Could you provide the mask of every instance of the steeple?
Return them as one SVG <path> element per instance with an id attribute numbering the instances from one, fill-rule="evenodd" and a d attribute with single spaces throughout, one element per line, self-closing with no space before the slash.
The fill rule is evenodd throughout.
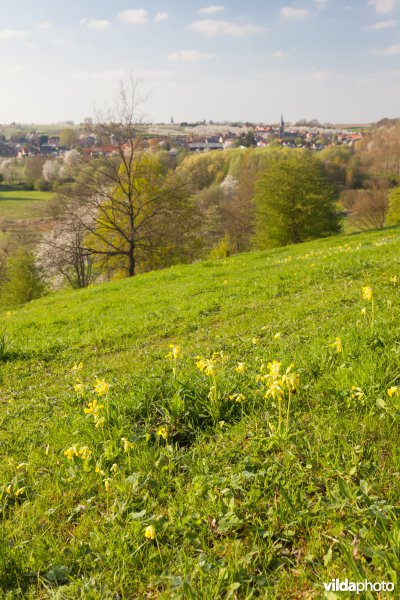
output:
<path id="1" fill-rule="evenodd" d="M 285 124 L 282 113 L 281 115 L 280 128 L 280 136 L 283 137 L 285 132 Z"/>

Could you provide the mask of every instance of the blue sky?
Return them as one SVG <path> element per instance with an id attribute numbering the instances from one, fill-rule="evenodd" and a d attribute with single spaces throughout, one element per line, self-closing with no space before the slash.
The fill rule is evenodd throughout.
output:
<path id="1" fill-rule="evenodd" d="M 337 122 L 368 122 L 400 115 L 400 0 L 218 0 L 214 2 L 165 0 L 130 1 L 116 0 L 21 0 L 9 3 L 3 0 L 0 21 L 0 123 L 19 122 L 53 122 L 70 119 L 80 122 L 84 117 L 93 115 L 94 108 L 112 104 L 118 84 L 129 72 L 142 81 L 142 89 L 149 94 L 142 111 L 150 121 L 168 121 L 172 115 L 176 121 L 209 119 L 277 122 L 282 112 L 289 122 L 303 118 Z"/>

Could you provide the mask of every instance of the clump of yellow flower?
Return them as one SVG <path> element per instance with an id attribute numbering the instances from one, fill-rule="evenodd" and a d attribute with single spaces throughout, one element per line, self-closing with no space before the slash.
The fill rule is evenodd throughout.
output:
<path id="1" fill-rule="evenodd" d="M 84 413 L 93 415 L 95 423 L 95 428 L 99 428 L 104 426 L 105 422 L 105 417 L 100 413 L 104 408 L 104 404 L 99 404 L 96 398 L 94 400 L 89 402 L 86 408 L 84 408 Z"/>
<path id="2" fill-rule="evenodd" d="M 331 345 L 331 347 L 335 349 L 337 353 L 342 353 L 343 351 L 343 347 L 342 342 L 340 337 L 336 337 L 335 342 L 334 341 Z"/>
<path id="3" fill-rule="evenodd" d="M 78 449 L 77 445 L 74 445 L 64 451 L 64 455 L 66 456 L 68 460 L 72 460 L 75 456 L 80 458 L 84 461 L 89 459 L 92 453 L 92 452 L 87 446 L 83 446 Z"/>
<path id="4" fill-rule="evenodd" d="M 365 398 L 365 395 L 363 391 L 360 387 L 352 386 L 352 392 L 351 397 L 354 398 L 355 398 L 361 401 L 362 400 Z"/>
<path id="5" fill-rule="evenodd" d="M 392 286 L 396 286 L 398 282 L 398 278 L 396 274 L 395 276 L 390 277 L 390 282 L 394 285 Z"/>
<path id="6" fill-rule="evenodd" d="M 245 397 L 243 394 L 239 393 L 236 393 L 229 396 L 230 399 L 236 401 L 234 402 L 240 403 L 244 402 L 246 398 Z"/>
<path id="7" fill-rule="evenodd" d="M 241 362 L 240 361 L 235 369 L 236 372 L 240 374 L 244 373 L 244 372 L 246 368 L 245 363 Z"/>
<path id="8" fill-rule="evenodd" d="M 164 427 L 160 427 L 157 432 L 157 436 L 161 437 L 166 440 L 168 437 L 168 433 L 166 428 Z"/>
<path id="9" fill-rule="evenodd" d="M 282 336 L 282 332 L 278 332 L 274 334 L 273 339 L 278 339 Z"/>
<path id="10" fill-rule="evenodd" d="M 371 287 L 369 286 L 364 286 L 362 289 L 362 295 L 363 299 L 368 301 L 372 301 L 373 297 L 373 291 Z"/>
<path id="11" fill-rule="evenodd" d="M 290 409 L 291 396 L 297 389 L 299 385 L 300 377 L 298 373 L 293 372 L 294 365 L 291 363 L 284 373 L 281 372 L 282 366 L 281 362 L 275 360 L 267 364 L 267 371 L 265 374 L 265 364 L 262 362 L 260 373 L 257 377 L 257 381 L 262 382 L 266 388 L 265 394 L 265 398 L 271 397 L 278 402 L 279 417 L 278 418 L 278 431 L 280 434 L 282 427 L 282 419 L 283 401 L 286 396 L 288 397 L 286 415 L 286 431 L 288 430 Z"/>
<path id="12" fill-rule="evenodd" d="M 146 527 L 144 535 L 147 539 L 154 540 L 156 537 L 156 533 L 155 529 L 153 525 L 150 525 Z"/>
<path id="13" fill-rule="evenodd" d="M 79 378 L 78 380 L 77 378 L 76 383 L 74 386 L 74 390 L 79 394 L 83 395 L 85 391 L 86 387 L 86 386 Z"/>
<path id="14" fill-rule="evenodd" d="M 167 358 L 171 360 L 172 361 L 177 361 L 177 359 L 181 356 L 182 352 L 181 348 L 179 345 L 169 344 L 170 351 L 166 354 L 165 358 Z"/>
<path id="15" fill-rule="evenodd" d="M 103 396 L 107 394 L 109 390 L 110 384 L 108 383 L 103 379 L 96 378 L 96 381 L 94 389 L 95 393 L 99 396 Z"/>
<path id="16" fill-rule="evenodd" d="M 133 445 L 127 438 L 123 437 L 122 436 L 121 440 L 123 447 L 124 452 L 127 453 L 133 448 Z"/>
<path id="17" fill-rule="evenodd" d="M 393 386 L 387 390 L 387 394 L 391 397 L 395 396 L 400 395 L 400 388 L 397 386 Z"/>
<path id="18" fill-rule="evenodd" d="M 75 363 L 71 369 L 71 372 L 74 372 L 82 370 L 84 365 L 83 364 L 82 362 L 78 363 Z"/>
<path id="19" fill-rule="evenodd" d="M 210 358 L 205 358 L 197 357 L 196 366 L 200 372 L 204 373 L 206 376 L 211 377 L 215 375 L 215 372 L 218 358 L 222 358 L 222 352 L 218 353 L 213 353 Z"/>

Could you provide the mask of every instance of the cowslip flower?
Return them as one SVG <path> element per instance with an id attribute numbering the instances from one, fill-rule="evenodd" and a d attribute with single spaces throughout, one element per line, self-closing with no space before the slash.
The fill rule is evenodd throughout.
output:
<path id="1" fill-rule="evenodd" d="M 123 445 L 123 449 L 126 453 L 133 448 L 133 445 L 127 438 L 123 437 L 122 436 L 121 441 Z"/>
<path id="2" fill-rule="evenodd" d="M 20 487 L 22 488 L 18 488 L 14 493 L 14 497 L 17 497 L 23 493 L 25 489 L 25 487 Z"/>
<path id="3" fill-rule="evenodd" d="M 282 332 L 278 332 L 274 334 L 273 339 L 278 339 L 282 336 Z"/>
<path id="4" fill-rule="evenodd" d="M 395 276 L 390 277 L 390 282 L 395 286 L 396 286 L 398 282 L 398 278 L 395 274 Z"/>
<path id="5" fill-rule="evenodd" d="M 229 399 L 233 400 L 238 403 L 245 401 L 245 397 L 244 395 L 240 393 L 236 393 L 229 396 Z"/>
<path id="6" fill-rule="evenodd" d="M 107 383 L 104 379 L 100 379 L 96 378 L 96 383 L 94 389 L 95 393 L 99 396 L 103 396 L 107 394 L 109 390 L 110 384 Z"/>
<path id="7" fill-rule="evenodd" d="M 156 533 L 155 529 L 153 525 L 150 525 L 146 527 L 144 535 L 147 539 L 154 540 L 156 537 Z"/>
<path id="8" fill-rule="evenodd" d="M 82 446 L 79 450 L 77 454 L 82 460 L 86 460 L 90 457 L 92 453 L 90 449 L 86 446 Z"/>
<path id="9" fill-rule="evenodd" d="M 82 370 L 84 365 L 83 364 L 82 362 L 78 363 L 75 363 L 71 369 L 71 372 L 74 372 Z"/>
<path id="10" fill-rule="evenodd" d="M 371 287 L 369 286 L 364 286 L 362 289 L 362 296 L 364 300 L 371 301 L 373 298 L 373 291 Z"/>
<path id="11" fill-rule="evenodd" d="M 397 386 L 393 386 L 387 390 L 387 395 L 388 393 L 389 397 L 392 397 L 399 394 L 399 392 L 400 388 Z"/>
<path id="12" fill-rule="evenodd" d="M 335 349 L 337 353 L 342 353 L 343 351 L 343 347 L 342 342 L 340 337 L 336 337 L 335 342 L 334 341 L 331 345 L 331 347 Z"/>
<path id="13" fill-rule="evenodd" d="M 165 358 L 175 361 L 181 356 L 182 352 L 181 347 L 178 345 L 169 344 L 170 351 L 166 354 Z"/>
<path id="14" fill-rule="evenodd" d="M 167 439 L 168 437 L 168 433 L 166 428 L 164 427 L 160 427 L 157 432 L 157 434 L 158 436 L 164 438 L 162 439 Z"/>
<path id="15" fill-rule="evenodd" d="M 236 372 L 240 374 L 244 373 L 246 366 L 245 368 L 245 363 L 241 362 L 240 361 L 235 369 Z"/>
<path id="16" fill-rule="evenodd" d="M 68 460 L 72 460 L 74 456 L 77 456 L 78 454 L 77 448 L 76 445 L 73 446 L 64 451 L 64 455 L 66 456 Z"/>
<path id="17" fill-rule="evenodd" d="M 85 388 L 86 388 L 85 384 L 83 383 L 78 379 L 75 385 L 74 384 L 74 389 L 78 394 L 82 394 L 85 392 Z"/>
<path id="18" fill-rule="evenodd" d="M 359 400 L 363 400 L 365 396 L 365 395 L 361 388 L 360 387 L 352 386 L 352 392 L 351 396 L 352 398 L 356 398 Z"/>

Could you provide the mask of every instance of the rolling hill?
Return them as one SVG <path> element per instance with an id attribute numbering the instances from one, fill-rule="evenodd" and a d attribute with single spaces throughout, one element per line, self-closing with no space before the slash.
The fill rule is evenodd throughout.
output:
<path id="1" fill-rule="evenodd" d="M 2 313 L 0 404 L 0 578 L 5 598 L 303 598 L 336 598 L 322 585 L 333 579 L 395 583 L 400 564 L 400 464 L 398 440 L 400 417 L 400 228 L 339 237 L 283 248 L 172 268 L 79 291 L 57 293 Z"/>

